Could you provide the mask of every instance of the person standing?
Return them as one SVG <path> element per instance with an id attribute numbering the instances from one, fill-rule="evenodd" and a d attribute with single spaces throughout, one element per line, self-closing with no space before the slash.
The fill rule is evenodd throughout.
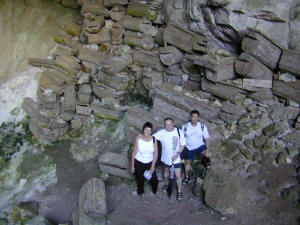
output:
<path id="1" fill-rule="evenodd" d="M 152 175 L 150 181 L 154 195 L 157 191 L 158 181 L 155 170 L 155 167 L 158 155 L 157 140 L 151 135 L 153 127 L 150 122 L 146 122 L 143 126 L 143 133 L 137 136 L 134 145 L 131 160 L 131 172 L 136 175 L 136 180 L 138 189 L 137 193 L 144 199 L 144 172 L 149 169 Z"/>
<path id="2" fill-rule="evenodd" d="M 166 118 L 164 121 L 165 129 L 158 130 L 153 136 L 161 142 L 162 148 L 161 160 L 164 166 L 164 185 L 161 191 L 165 194 L 167 194 L 167 190 L 169 182 L 170 168 L 174 163 L 175 170 L 175 174 L 177 186 L 177 200 L 182 200 L 183 198 L 182 190 L 181 175 L 181 162 L 180 155 L 183 150 L 185 146 L 185 142 L 184 133 L 179 129 L 174 127 L 174 123 L 172 118 Z"/>
<path id="3" fill-rule="evenodd" d="M 209 150 L 210 139 L 207 127 L 202 123 L 200 123 L 199 118 L 200 113 L 196 110 L 192 110 L 190 114 L 190 121 L 182 126 L 182 131 L 184 134 L 186 141 L 186 146 L 184 150 L 181 155 L 181 158 L 185 159 L 185 177 L 182 183 L 185 185 L 189 184 L 190 180 L 190 176 L 191 164 L 192 160 L 194 160 L 195 156 L 196 153 L 200 153 L 209 158 L 213 155 L 211 153 Z"/>

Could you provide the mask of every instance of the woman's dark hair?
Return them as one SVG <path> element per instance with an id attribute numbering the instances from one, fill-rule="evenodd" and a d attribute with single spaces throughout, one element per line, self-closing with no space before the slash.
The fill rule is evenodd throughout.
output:
<path id="1" fill-rule="evenodd" d="M 191 117 L 193 114 L 197 114 L 199 117 L 200 114 L 198 110 L 192 110 L 190 114 Z"/>
<path id="2" fill-rule="evenodd" d="M 152 123 L 148 122 L 146 122 L 143 126 L 143 132 L 145 128 L 151 128 L 152 131 L 153 127 Z"/>

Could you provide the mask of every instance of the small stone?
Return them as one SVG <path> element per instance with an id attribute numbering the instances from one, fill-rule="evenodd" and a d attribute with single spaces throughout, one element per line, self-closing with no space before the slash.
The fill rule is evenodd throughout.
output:
<path id="1" fill-rule="evenodd" d="M 257 110 L 257 105 L 253 103 L 253 104 L 248 105 L 246 108 L 249 112 L 256 112 Z"/>
<path id="2" fill-rule="evenodd" d="M 253 174 L 258 172 L 259 168 L 259 165 L 257 164 L 250 164 L 247 169 L 247 173 Z"/>
<path id="3" fill-rule="evenodd" d="M 247 159 L 251 159 L 251 154 L 249 150 L 247 149 L 240 149 L 241 154 Z"/>
<path id="4" fill-rule="evenodd" d="M 254 146 L 254 144 L 253 139 L 249 139 L 245 140 L 244 144 L 249 148 L 253 148 Z"/>
<path id="5" fill-rule="evenodd" d="M 261 153 L 257 151 L 253 154 L 252 159 L 254 161 L 260 162 L 262 159 Z"/>

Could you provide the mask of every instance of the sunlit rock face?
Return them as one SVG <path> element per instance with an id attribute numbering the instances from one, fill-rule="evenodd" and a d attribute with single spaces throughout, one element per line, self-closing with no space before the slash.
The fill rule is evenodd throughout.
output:
<path id="1" fill-rule="evenodd" d="M 0 31 L 1 35 L 0 42 L 0 79 L 16 76 L 18 72 L 23 72 L 28 70 L 28 58 L 33 57 L 46 57 L 50 50 L 54 48 L 54 43 L 53 39 L 54 35 L 58 35 L 64 33 L 64 27 L 67 23 L 76 21 L 79 14 L 77 10 L 65 8 L 54 2 L 41 0 L 0 0 Z"/>

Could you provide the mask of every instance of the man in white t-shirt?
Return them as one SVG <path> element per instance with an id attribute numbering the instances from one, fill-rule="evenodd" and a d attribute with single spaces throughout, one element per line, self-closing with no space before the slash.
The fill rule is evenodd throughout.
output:
<path id="1" fill-rule="evenodd" d="M 181 162 L 180 155 L 185 147 L 185 140 L 184 133 L 178 128 L 174 127 L 174 123 L 172 118 L 166 118 L 164 121 L 165 129 L 162 129 L 156 132 L 153 136 L 161 142 L 162 148 L 161 160 L 165 168 L 164 171 L 164 179 L 165 183 L 162 189 L 163 193 L 167 194 L 167 190 L 169 181 L 170 171 L 169 171 L 172 164 L 174 164 L 175 170 L 176 181 L 178 189 L 177 196 L 177 200 L 182 200 L 183 197 L 182 192 L 181 169 Z"/>
<path id="2" fill-rule="evenodd" d="M 181 158 L 185 159 L 185 177 L 182 183 L 185 185 L 189 184 L 190 180 L 190 176 L 189 175 L 191 167 L 191 162 L 195 157 L 195 153 L 199 152 L 209 158 L 212 156 L 209 150 L 209 145 L 210 141 L 209 134 L 206 125 L 199 122 L 199 111 L 195 110 L 193 110 L 190 114 L 190 121 L 182 126 L 182 131 L 184 134 L 186 141 L 186 146 L 182 154 L 181 153 Z"/>

